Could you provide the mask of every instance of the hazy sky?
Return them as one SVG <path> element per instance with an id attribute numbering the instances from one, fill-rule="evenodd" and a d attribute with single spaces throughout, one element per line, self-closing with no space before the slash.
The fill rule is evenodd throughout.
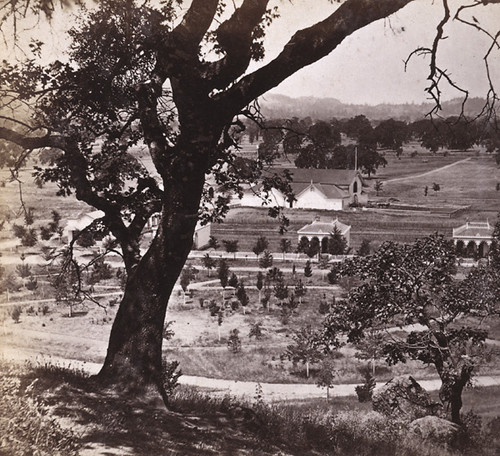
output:
<path id="1" fill-rule="evenodd" d="M 444 14 L 441 0 L 417 0 L 386 20 L 378 21 L 348 37 L 340 46 L 324 59 L 300 71 L 272 91 L 296 97 L 302 96 L 333 97 L 345 102 L 375 104 L 385 102 L 424 102 L 427 96 L 424 90 L 427 85 L 428 58 L 414 57 L 405 72 L 403 62 L 414 49 L 421 46 L 429 47 L 434 37 L 436 25 Z M 446 39 L 440 43 L 440 66 L 449 70 L 453 79 L 469 90 L 472 96 L 484 96 L 487 89 L 484 64 L 482 59 L 491 42 L 486 40 L 482 34 L 470 27 L 460 24 L 448 24 L 445 30 Z M 339 6 L 326 0 L 272 0 L 272 4 L 279 6 L 281 14 L 270 26 L 266 40 L 267 53 L 265 63 L 279 52 L 296 30 L 306 27 L 326 17 Z M 50 28 L 47 24 L 35 24 L 30 32 L 47 43 L 47 47 L 53 55 L 59 55 L 67 43 L 58 31 L 74 22 L 66 14 L 64 18 L 56 16 Z M 471 10 L 474 17 L 494 35 L 500 28 L 500 5 L 480 6 Z M 500 87 L 500 52 L 497 47 L 491 57 L 491 77 Z M 459 92 L 445 91 L 443 96 L 448 99 L 458 96 Z M 463 2 L 459 0 L 448 0 L 453 8 Z M 471 12 L 465 17 L 471 19 Z"/>
<path id="2" fill-rule="evenodd" d="M 429 58 L 413 57 L 405 73 L 404 61 L 415 48 L 423 46 L 429 47 L 434 37 L 436 26 L 443 16 L 443 8 L 440 0 L 420 0 L 412 3 L 387 20 L 381 20 L 351 35 L 335 50 L 322 60 L 302 70 L 276 88 L 272 92 L 295 96 L 317 96 L 333 97 L 345 102 L 374 104 L 384 102 L 425 102 Z M 449 70 L 453 80 L 463 85 L 475 96 L 484 96 L 487 90 L 485 66 L 482 59 L 491 42 L 485 39 L 479 32 L 468 26 L 456 23 L 445 26 L 445 36 L 449 37 L 440 43 L 440 55 L 441 67 Z M 276 54 L 295 29 L 305 27 L 326 16 L 326 11 L 335 8 L 326 0 L 293 0 L 293 8 L 286 2 L 278 2 L 283 11 L 282 18 L 284 25 L 275 24 L 269 31 L 271 50 L 267 55 Z M 500 28 L 500 5 L 482 6 L 473 9 L 473 15 L 494 35 Z M 500 53 L 498 47 L 490 59 L 492 80 L 500 87 Z M 444 97 L 451 98 L 458 96 L 458 92 L 446 91 Z M 451 7 L 456 7 L 461 1 L 450 0 Z M 471 18 L 471 13 L 463 17 Z"/>

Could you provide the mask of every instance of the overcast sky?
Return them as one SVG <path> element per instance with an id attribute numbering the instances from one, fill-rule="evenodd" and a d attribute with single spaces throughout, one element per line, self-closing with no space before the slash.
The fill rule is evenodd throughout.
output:
<path id="1" fill-rule="evenodd" d="M 334 97 L 344 102 L 375 104 L 383 102 L 419 102 L 426 101 L 427 94 L 423 91 L 427 86 L 428 58 L 413 57 L 405 73 L 404 61 L 414 49 L 421 46 L 430 47 L 436 27 L 443 15 L 443 8 L 440 0 L 420 0 L 410 4 L 388 20 L 381 20 L 351 35 L 335 50 L 322 60 L 302 70 L 272 91 L 292 96 Z M 449 70 L 453 80 L 463 85 L 475 96 L 486 96 L 487 82 L 483 56 L 491 43 L 481 33 L 466 25 L 455 23 L 445 27 L 445 36 L 449 37 L 440 43 L 440 60 L 442 67 Z M 285 1 L 277 1 L 282 11 L 282 18 L 272 25 L 269 31 L 270 58 L 277 53 L 295 30 L 310 25 L 323 18 L 334 8 L 327 0 L 293 0 L 292 5 Z M 494 34 L 500 29 L 500 5 L 492 5 L 485 7 L 481 5 L 471 11 L 476 19 Z M 500 53 L 497 48 L 490 59 L 492 79 L 500 86 Z M 446 91 L 443 96 L 448 99 L 461 95 L 455 91 Z M 450 5 L 456 7 L 461 1 L 451 0 Z M 463 16 L 471 19 L 471 13 Z"/>
<path id="2" fill-rule="evenodd" d="M 378 21 L 348 37 L 340 46 L 324 59 L 300 71 L 272 91 L 295 97 L 305 96 L 332 97 L 347 103 L 372 104 L 387 102 L 406 103 L 427 101 L 427 96 L 424 90 L 427 86 L 428 58 L 414 57 L 405 72 L 403 62 L 414 49 L 421 46 L 430 47 L 435 33 L 435 28 L 443 14 L 442 0 L 417 0 L 386 20 Z M 448 24 L 445 30 L 446 39 L 440 43 L 440 65 L 451 73 L 452 79 L 469 90 L 472 96 L 485 96 L 487 88 L 485 67 L 482 59 L 491 42 L 473 28 L 460 24 Z M 266 42 L 267 53 L 265 62 L 277 55 L 296 30 L 306 27 L 326 17 L 339 6 L 326 0 L 272 0 L 272 4 L 280 7 L 281 17 L 273 22 L 268 31 Z M 54 56 L 60 54 L 67 42 L 58 31 L 74 23 L 66 13 L 65 17 L 55 17 L 51 27 L 38 23 L 30 32 L 47 43 L 47 47 Z M 500 5 L 480 6 L 470 10 L 476 19 L 494 35 L 500 28 Z M 491 57 L 491 77 L 500 87 L 500 52 L 497 47 Z M 448 99 L 461 95 L 457 92 L 444 90 L 444 98 Z M 456 7 L 462 0 L 448 0 L 452 7 Z M 466 17 L 472 20 L 470 12 Z"/>

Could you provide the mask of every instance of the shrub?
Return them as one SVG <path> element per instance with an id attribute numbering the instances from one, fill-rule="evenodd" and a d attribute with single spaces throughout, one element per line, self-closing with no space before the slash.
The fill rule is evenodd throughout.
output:
<path id="1" fill-rule="evenodd" d="M 373 391 L 376 385 L 375 379 L 371 373 L 367 370 L 365 373 L 365 382 L 361 385 L 356 386 L 355 390 L 358 397 L 358 401 L 361 403 L 367 402 L 371 402 L 373 394 Z"/>
<path id="2" fill-rule="evenodd" d="M 259 340 L 263 338 L 263 331 L 262 322 L 255 322 L 250 328 L 249 334 L 249 338 L 255 337 L 258 341 Z"/>
<path id="3" fill-rule="evenodd" d="M 230 335 L 227 344 L 228 349 L 233 353 L 237 353 L 241 351 L 241 341 L 239 337 L 239 330 L 237 329 L 233 329 L 230 331 Z"/>
<path id="4" fill-rule="evenodd" d="M 43 305 L 40 309 L 39 307 L 39 311 L 41 311 L 42 315 L 47 315 L 49 311 L 49 306 L 47 305 Z"/>
<path id="5" fill-rule="evenodd" d="M 11 316 L 15 323 L 19 323 L 20 319 L 20 315 L 22 314 L 22 310 L 20 306 L 14 306 L 11 312 Z"/>
<path id="6" fill-rule="evenodd" d="M 33 276 L 31 274 L 25 286 L 30 291 L 34 291 L 38 288 L 38 284 L 37 279 Z"/>

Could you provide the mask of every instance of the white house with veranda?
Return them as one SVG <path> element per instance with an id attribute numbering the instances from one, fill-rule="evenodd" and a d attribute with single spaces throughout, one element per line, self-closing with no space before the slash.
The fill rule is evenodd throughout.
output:
<path id="1" fill-rule="evenodd" d="M 350 247 L 350 234 L 351 226 L 341 222 L 336 218 L 330 221 L 323 221 L 320 217 L 316 217 L 311 223 L 304 226 L 297 231 L 299 245 L 304 237 L 310 242 L 316 242 L 320 249 L 320 253 L 326 253 L 328 249 L 328 241 L 331 235 L 332 235 L 336 229 L 346 241 L 347 247 Z"/>
<path id="2" fill-rule="evenodd" d="M 490 246 L 493 240 L 493 236 L 494 226 L 490 225 L 489 222 L 472 222 L 468 221 L 463 225 L 453 229 L 452 236 L 457 252 L 458 256 L 485 258 L 488 256 Z"/>
<path id="3" fill-rule="evenodd" d="M 282 207 L 305 209 L 334 210 L 344 210 L 351 205 L 366 204 L 368 199 L 363 189 L 363 180 L 360 172 L 355 170 L 333 169 L 288 169 L 293 179 L 290 185 L 295 197 L 291 202 L 281 191 L 273 188 L 267 203 L 263 201 L 259 194 L 261 190 L 261 184 L 252 185 L 245 190 L 241 199 L 234 199 L 232 203 L 244 206 L 256 207 L 278 205 Z M 272 169 L 269 173 L 283 174 L 286 169 Z"/>

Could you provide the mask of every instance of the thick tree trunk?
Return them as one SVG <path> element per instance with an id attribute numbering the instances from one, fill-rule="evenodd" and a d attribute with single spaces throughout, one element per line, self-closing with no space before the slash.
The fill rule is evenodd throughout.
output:
<path id="1" fill-rule="evenodd" d="M 204 181 L 204 172 L 199 170 L 191 173 L 181 172 L 173 174 L 189 180 L 187 186 L 185 181 L 165 180 L 165 197 L 159 229 L 149 249 L 129 276 L 124 295 L 112 327 L 105 364 L 98 376 L 101 381 L 121 385 L 126 388 L 146 389 L 152 386 L 157 387 L 162 393 L 162 333 L 169 299 L 191 249 L 192 243 Z"/>
<path id="2" fill-rule="evenodd" d="M 145 388 L 155 386 L 161 389 L 162 381 L 162 336 L 168 301 L 176 281 L 181 272 L 185 259 L 182 261 L 165 258 L 161 246 L 163 236 L 160 229 L 148 252 L 136 268 L 128 282 L 111 331 L 107 354 L 103 367 L 98 376 L 102 381 L 123 385 L 126 389 Z M 185 257 L 189 251 L 190 242 L 184 241 Z"/>
<path id="3" fill-rule="evenodd" d="M 460 375 L 450 381 L 446 382 L 441 374 L 440 375 L 443 381 L 443 384 L 440 391 L 440 396 L 441 400 L 449 405 L 451 421 L 459 425 L 462 425 L 461 419 L 462 397 L 463 391 L 470 380 L 472 372 L 471 365 L 462 367 Z"/>
<path id="4" fill-rule="evenodd" d="M 456 424 L 461 425 L 461 416 L 460 412 L 462 407 L 462 397 L 463 387 L 461 383 L 453 385 L 449 401 L 451 410 L 451 421 Z"/>

